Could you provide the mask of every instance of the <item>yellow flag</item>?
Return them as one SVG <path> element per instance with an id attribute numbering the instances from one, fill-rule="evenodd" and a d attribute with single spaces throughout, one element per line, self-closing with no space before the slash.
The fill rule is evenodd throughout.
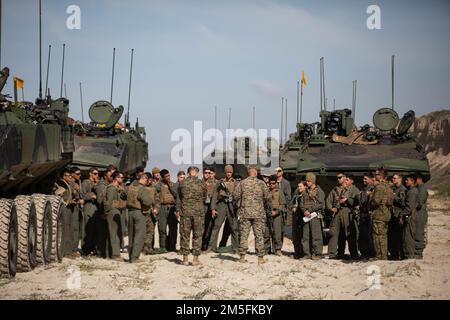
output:
<path id="1" fill-rule="evenodd" d="M 302 70 L 301 79 L 301 84 L 306 86 L 307 85 L 307 81 L 305 77 L 304 70 Z"/>
<path id="2" fill-rule="evenodd" d="M 14 76 L 13 79 L 16 84 L 17 88 L 19 89 L 24 88 L 24 80 L 23 80 L 19 78 Z"/>

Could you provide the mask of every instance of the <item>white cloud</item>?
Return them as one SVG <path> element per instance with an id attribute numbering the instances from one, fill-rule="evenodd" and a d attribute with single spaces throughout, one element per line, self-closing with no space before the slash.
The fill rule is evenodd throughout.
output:
<path id="1" fill-rule="evenodd" d="M 272 97 L 276 96 L 280 96 L 283 92 L 282 88 L 278 85 L 267 80 L 263 79 L 256 79 L 250 84 L 257 92 L 266 96 Z"/>

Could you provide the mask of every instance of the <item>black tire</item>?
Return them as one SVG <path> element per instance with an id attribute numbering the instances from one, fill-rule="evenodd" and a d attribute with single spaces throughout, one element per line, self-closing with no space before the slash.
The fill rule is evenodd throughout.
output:
<path id="1" fill-rule="evenodd" d="M 13 200 L 0 199 L 0 277 L 15 277 L 17 266 L 18 231 L 17 214 Z"/>
<path id="2" fill-rule="evenodd" d="M 37 253 L 36 258 L 38 264 L 47 264 L 51 262 L 51 255 L 53 236 L 52 209 L 51 204 L 46 195 L 40 194 L 33 194 L 32 197 L 36 208 L 37 222 Z"/>
<path id="3" fill-rule="evenodd" d="M 62 198 L 58 196 L 47 196 L 48 201 L 50 202 L 52 213 L 52 236 L 53 236 L 51 248 L 51 262 L 61 262 L 64 254 L 63 249 L 63 209 L 65 206 L 64 202 Z"/>
<path id="4" fill-rule="evenodd" d="M 37 264 L 36 256 L 37 250 L 37 222 L 36 209 L 31 196 L 17 196 L 14 201 L 17 210 L 19 238 L 18 244 L 17 271 L 20 272 L 27 272 L 33 270 Z"/>

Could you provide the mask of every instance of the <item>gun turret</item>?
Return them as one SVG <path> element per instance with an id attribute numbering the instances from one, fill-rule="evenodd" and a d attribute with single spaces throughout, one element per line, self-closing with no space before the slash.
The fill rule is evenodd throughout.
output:
<path id="1" fill-rule="evenodd" d="M 93 123 L 97 124 L 100 127 L 108 130 L 114 127 L 119 121 L 122 116 L 124 109 L 125 108 L 121 105 L 115 109 L 110 102 L 101 100 L 96 102 L 92 104 L 89 110 L 89 115 Z"/>

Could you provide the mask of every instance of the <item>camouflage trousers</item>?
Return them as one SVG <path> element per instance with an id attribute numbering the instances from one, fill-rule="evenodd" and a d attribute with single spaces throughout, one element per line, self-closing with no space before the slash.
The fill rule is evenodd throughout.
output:
<path id="1" fill-rule="evenodd" d="M 240 246 L 239 250 L 240 254 L 246 254 L 248 249 L 248 239 L 251 227 L 255 236 L 255 250 L 258 257 L 263 257 L 265 253 L 264 250 L 264 233 L 266 225 L 266 218 L 261 218 L 251 219 L 241 218 L 239 222 L 240 234 Z"/>
<path id="2" fill-rule="evenodd" d="M 180 253 L 184 256 L 189 255 L 190 251 L 190 236 L 192 231 L 193 236 L 192 243 L 192 253 L 194 256 L 198 256 L 201 254 L 202 244 L 202 238 L 204 230 L 204 221 L 205 217 L 202 215 L 197 215 L 195 216 L 181 216 L 180 221 L 180 246 L 181 248 Z"/>
<path id="3" fill-rule="evenodd" d="M 428 218 L 428 214 L 426 210 L 422 210 L 418 212 L 417 213 L 417 217 L 415 227 L 415 233 L 414 237 L 415 241 L 415 255 L 418 256 L 422 256 L 424 248 L 425 248 L 426 244 L 426 227 Z"/>
<path id="4" fill-rule="evenodd" d="M 154 246 L 155 227 L 157 222 L 155 218 L 149 212 L 149 216 L 146 222 L 146 229 L 144 238 L 144 242 L 143 253 L 146 254 L 150 254 L 153 252 Z"/>
<path id="5" fill-rule="evenodd" d="M 374 250 L 375 254 L 375 258 L 379 260 L 387 260 L 388 256 L 387 255 L 387 246 L 388 234 L 387 236 L 388 228 L 388 222 L 376 220 L 373 220 L 372 225 L 372 231 Z"/>

